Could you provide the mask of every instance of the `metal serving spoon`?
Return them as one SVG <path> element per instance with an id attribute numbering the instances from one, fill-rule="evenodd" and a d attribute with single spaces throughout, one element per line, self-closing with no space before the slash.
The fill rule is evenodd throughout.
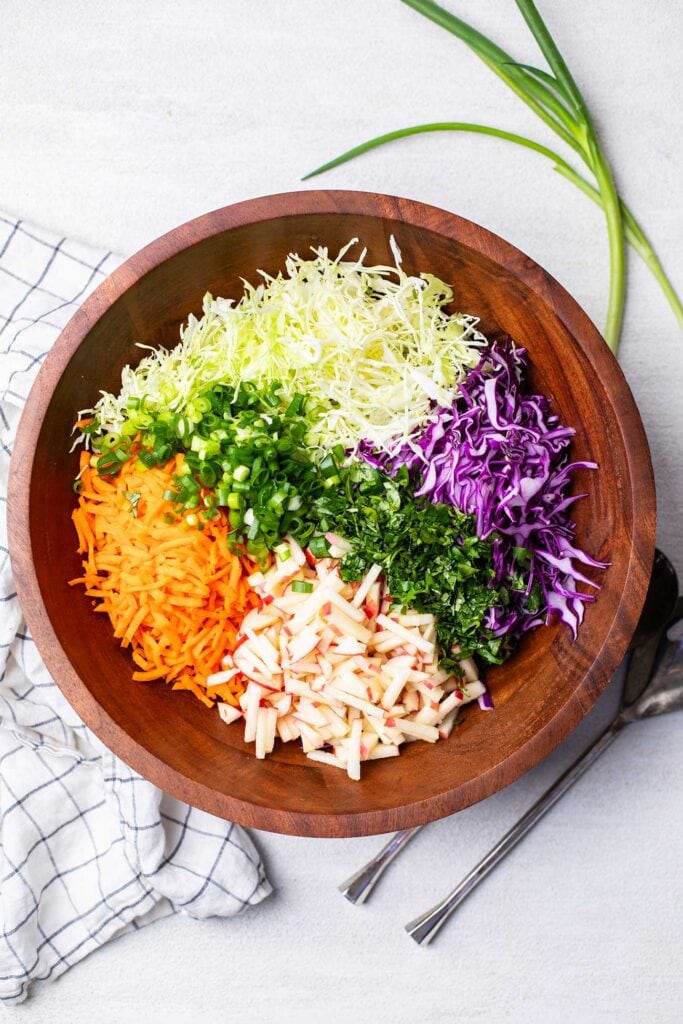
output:
<path id="1" fill-rule="evenodd" d="M 637 697 L 649 680 L 659 643 L 674 608 L 678 594 L 678 584 L 675 571 L 669 559 L 657 549 L 650 583 L 642 612 L 631 643 L 631 658 L 624 690 L 623 701 L 629 703 Z M 339 886 L 339 890 L 352 904 L 360 904 L 366 901 L 386 869 L 419 831 L 426 826 L 417 827 L 396 833 L 375 857 Z"/>
<path id="2" fill-rule="evenodd" d="M 655 671 L 643 692 L 632 704 L 623 703 L 619 714 L 595 742 L 530 809 L 446 898 L 428 911 L 405 926 L 407 933 L 421 946 L 429 943 L 455 910 L 472 891 L 569 789 L 613 741 L 623 728 L 633 722 L 683 708 L 683 636 L 666 642 L 660 650 Z M 679 614 L 683 614 L 683 606 L 679 606 Z"/>

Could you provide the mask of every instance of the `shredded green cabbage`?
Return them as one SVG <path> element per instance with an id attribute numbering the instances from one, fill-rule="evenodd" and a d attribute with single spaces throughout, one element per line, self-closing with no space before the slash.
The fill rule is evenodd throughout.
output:
<path id="1" fill-rule="evenodd" d="M 453 400 L 448 391 L 479 361 L 478 349 L 487 343 L 473 316 L 448 314 L 445 307 L 454 300 L 451 287 L 432 275 L 410 276 L 402 269 L 400 251 L 391 238 L 395 266 L 364 266 L 365 249 L 356 261 L 342 259 L 358 239 L 354 239 L 332 260 L 325 248 L 313 249 L 313 260 L 291 254 L 286 260 L 285 272 L 273 277 L 259 270 L 264 282 L 254 286 L 247 282 L 240 302 L 205 295 L 201 320 L 191 314 L 175 349 L 152 349 L 136 369 L 124 368 L 119 396 L 103 393 L 94 410 L 101 429 L 118 434 L 126 421 L 130 399 L 143 400 L 146 412 L 168 409 L 180 414 L 199 394 L 214 384 L 236 385 L 244 379 L 263 387 L 273 381 L 281 382 L 284 402 L 301 392 L 310 396 L 317 412 L 308 437 L 309 444 L 327 447 L 336 443 L 352 449 L 364 438 L 380 449 L 394 448 L 428 419 L 433 402 L 446 407 Z"/>

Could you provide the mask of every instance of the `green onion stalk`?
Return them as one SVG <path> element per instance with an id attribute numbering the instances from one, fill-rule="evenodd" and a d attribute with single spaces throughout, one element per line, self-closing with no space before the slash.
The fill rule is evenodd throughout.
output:
<path id="1" fill-rule="evenodd" d="M 406 4 L 458 37 L 570 148 L 589 170 L 595 181 L 593 185 L 556 151 L 530 138 L 492 126 L 459 121 L 422 124 L 385 133 L 350 149 L 306 175 L 305 180 L 346 162 L 368 151 L 395 140 L 424 133 L 451 131 L 480 134 L 500 138 L 539 153 L 553 162 L 554 169 L 604 210 L 610 257 L 610 284 L 604 336 L 611 350 L 617 352 L 623 318 L 626 280 L 625 241 L 629 244 L 650 269 L 671 307 L 679 324 L 683 327 L 683 305 L 643 229 L 619 195 L 610 164 L 601 144 L 585 101 L 533 0 L 515 0 L 547 63 L 549 70 L 515 62 L 507 52 L 464 21 L 431 0 L 401 0 Z"/>

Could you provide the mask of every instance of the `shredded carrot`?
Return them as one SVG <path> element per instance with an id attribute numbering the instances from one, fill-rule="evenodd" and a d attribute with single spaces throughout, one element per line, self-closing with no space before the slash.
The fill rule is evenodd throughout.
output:
<path id="1" fill-rule="evenodd" d="M 85 585 L 87 595 L 97 600 L 95 611 L 106 611 L 122 646 L 129 647 L 137 670 L 132 673 L 137 681 L 167 680 L 176 689 L 187 689 L 210 707 L 218 698 L 236 706 L 245 686 L 240 676 L 207 692 L 206 678 L 220 669 L 223 656 L 235 647 L 237 632 L 246 612 L 258 603 L 245 578 L 255 567 L 229 550 L 227 540 L 228 529 L 224 516 L 205 523 L 201 530 L 175 518 L 172 505 L 162 497 L 183 460 L 178 455 L 162 468 L 138 469 L 132 461 L 123 465 L 117 477 L 100 477 L 84 451 L 81 456 L 79 504 L 72 514 L 84 574 L 70 583 Z M 138 495 L 133 504 L 129 496 Z"/>

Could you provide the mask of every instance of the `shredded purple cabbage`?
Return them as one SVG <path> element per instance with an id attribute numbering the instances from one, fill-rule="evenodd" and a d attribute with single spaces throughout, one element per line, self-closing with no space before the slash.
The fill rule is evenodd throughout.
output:
<path id="1" fill-rule="evenodd" d="M 509 603 L 491 607 L 484 624 L 510 643 L 556 614 L 569 626 L 575 638 L 583 616 L 585 603 L 595 600 L 595 595 L 579 592 L 577 584 L 600 588 L 575 567 L 576 562 L 596 568 L 607 567 L 573 546 L 575 525 L 570 519 L 569 508 L 581 495 L 568 495 L 573 471 L 598 468 L 593 462 L 567 460 L 573 429 L 562 426 L 544 396 L 525 393 L 526 351 L 510 342 L 494 342 L 466 378 L 450 408 L 435 408 L 429 424 L 391 454 L 377 453 L 367 441 L 359 446 L 359 455 L 372 465 L 392 475 L 405 464 L 417 480 L 416 496 L 422 495 L 434 503 L 448 503 L 476 517 L 476 534 L 484 540 L 493 534 L 493 563 L 496 576 L 490 585 L 498 587 L 508 582 Z"/>
<path id="2" fill-rule="evenodd" d="M 487 687 L 484 693 L 483 693 L 477 698 L 480 709 L 486 711 L 494 710 L 494 704 L 490 692 Z"/>

